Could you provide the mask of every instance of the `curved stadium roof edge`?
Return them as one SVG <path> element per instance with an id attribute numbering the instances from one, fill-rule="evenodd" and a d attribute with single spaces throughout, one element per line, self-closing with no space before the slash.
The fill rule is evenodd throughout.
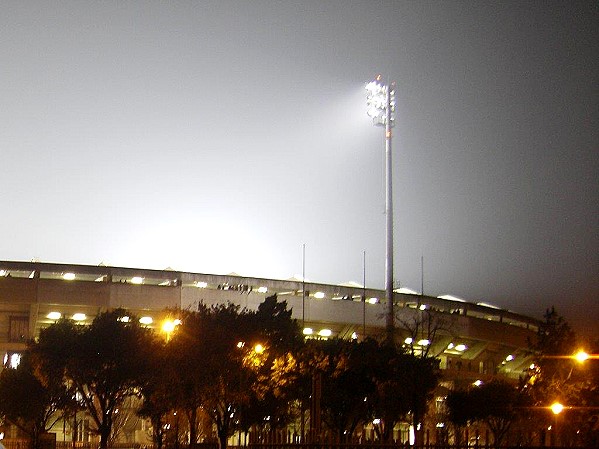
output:
<path id="1" fill-rule="evenodd" d="M 122 282 L 127 279 L 139 278 L 142 283 L 152 283 L 156 285 L 163 285 L 167 282 L 182 284 L 205 281 L 209 281 L 224 287 L 243 285 L 255 288 L 266 287 L 269 292 L 276 293 L 289 289 L 301 292 L 302 286 L 308 291 L 321 291 L 327 293 L 327 299 L 352 299 L 365 293 L 367 297 L 384 298 L 385 293 L 382 289 L 345 284 L 330 284 L 308 281 L 303 282 L 299 279 L 289 279 L 285 280 L 245 276 L 234 274 L 220 274 L 198 273 L 167 269 L 161 270 L 157 269 L 122 267 L 99 265 L 72 264 L 32 261 L 0 261 L 0 276 L 32 277 L 35 273 L 40 276 L 48 275 L 58 277 L 70 272 L 75 275 L 74 280 L 98 280 L 102 277 L 110 278 L 114 282 Z M 454 309 L 462 309 L 486 319 L 503 321 L 505 319 L 513 321 L 517 325 L 538 326 L 539 320 L 487 304 L 451 299 L 446 295 L 439 297 L 408 293 L 399 293 L 396 289 L 393 300 L 401 306 L 414 307 L 429 307 L 443 311 Z"/>

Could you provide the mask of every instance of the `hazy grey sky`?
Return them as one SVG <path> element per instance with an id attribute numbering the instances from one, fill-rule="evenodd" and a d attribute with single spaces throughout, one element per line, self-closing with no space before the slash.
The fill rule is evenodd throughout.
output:
<path id="1" fill-rule="evenodd" d="M 0 259 L 132 266 L 285 278 L 302 272 L 302 244 L 306 244 L 306 277 L 316 282 L 362 281 L 362 251 L 366 251 L 368 286 L 383 287 L 385 247 L 383 129 L 374 127 L 365 113 L 365 84 L 378 72 L 396 81 L 399 110 L 394 140 L 395 276 L 401 285 L 420 291 L 421 254 L 424 258 L 425 294 L 453 294 L 474 302 L 483 301 L 538 317 L 553 303 L 575 325 L 596 330 L 599 311 L 598 7 L 596 1 L 474 2 L 324 1 L 46 2 L 0 1 Z"/>

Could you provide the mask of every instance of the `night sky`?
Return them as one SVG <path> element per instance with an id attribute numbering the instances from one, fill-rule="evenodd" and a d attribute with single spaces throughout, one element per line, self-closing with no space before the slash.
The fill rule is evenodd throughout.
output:
<path id="1" fill-rule="evenodd" d="M 366 116 L 364 85 L 378 73 L 397 82 L 398 115 L 394 135 L 395 278 L 400 285 L 420 292 L 422 257 L 425 295 L 451 294 L 473 302 L 485 302 L 539 318 L 553 304 L 579 332 L 599 334 L 599 194 L 598 7 L 595 1 L 442 2 L 354 1 L 16 2 L 0 2 L 0 260 L 31 260 L 138 267 L 281 278 L 302 275 L 302 245 L 306 244 L 306 278 L 327 283 L 362 282 L 365 250 L 367 286 L 384 287 L 384 132 Z"/>

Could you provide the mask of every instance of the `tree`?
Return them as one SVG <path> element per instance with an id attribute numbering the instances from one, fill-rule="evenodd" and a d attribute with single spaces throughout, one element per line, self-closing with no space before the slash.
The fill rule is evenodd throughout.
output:
<path id="1" fill-rule="evenodd" d="M 448 420 L 456 426 L 456 436 L 455 445 L 459 446 L 463 443 L 461 434 L 461 430 L 473 422 L 476 417 L 475 405 L 471 399 L 468 391 L 464 390 L 455 390 L 448 393 L 446 400 L 446 404 L 448 411 Z"/>
<path id="2" fill-rule="evenodd" d="M 32 350 L 39 362 L 52 377 L 61 375 L 66 387 L 76 393 L 81 406 L 86 410 L 95 425 L 95 430 L 100 437 L 100 449 L 106 449 L 113 429 L 114 416 L 127 397 L 138 394 L 146 372 L 152 349 L 150 330 L 141 326 L 138 321 L 121 309 L 111 311 L 100 313 L 88 327 L 79 326 L 68 320 L 61 320 L 55 324 L 41 331 L 38 343 L 33 346 Z"/>
<path id="3" fill-rule="evenodd" d="M 15 425 L 30 438 L 32 449 L 38 449 L 40 445 L 40 436 L 49 430 L 60 417 L 58 413 L 63 406 L 65 398 L 62 391 L 43 384 L 36 376 L 28 353 L 22 355 L 20 364 L 16 369 L 8 368 L 0 372 L 0 415 Z"/>
<path id="4" fill-rule="evenodd" d="M 363 342 L 351 341 L 336 338 L 327 340 L 310 340 L 307 344 L 302 356 L 302 365 L 304 385 L 309 385 L 313 381 L 320 382 L 319 388 L 321 392 L 320 407 L 322 419 L 327 428 L 334 432 L 339 439 L 351 437 L 360 423 L 366 422 L 368 415 L 368 406 L 367 397 L 374 392 L 375 386 L 373 379 L 374 375 L 372 359 L 376 357 L 379 349 L 378 344 L 373 340 L 367 340 Z"/>
<path id="5" fill-rule="evenodd" d="M 156 449 L 162 449 L 165 437 L 167 426 L 167 419 L 171 411 L 176 409 L 176 388 L 173 387 L 176 383 L 175 367 L 169 358 L 166 344 L 161 344 L 156 341 L 154 345 L 154 349 L 148 365 L 149 369 L 145 376 L 145 380 L 142 384 L 140 389 L 143 399 L 142 407 L 138 411 L 138 415 L 150 419 L 152 426 L 152 440 Z"/>
<path id="6" fill-rule="evenodd" d="M 478 421 L 485 424 L 493 435 L 495 447 L 499 447 L 505 439 L 511 427 L 520 416 L 524 416 L 529 404 L 526 395 L 517 387 L 503 380 L 495 379 L 490 382 L 465 390 L 458 390 L 450 392 L 447 398 L 447 406 L 449 410 L 449 420 L 459 427 Z"/>
<path id="7" fill-rule="evenodd" d="M 374 407 L 374 414 L 381 419 L 381 438 L 386 441 L 391 441 L 393 429 L 396 423 L 410 415 L 415 432 L 415 445 L 422 444 L 422 422 L 426 412 L 427 403 L 438 383 L 439 376 L 437 359 L 428 357 L 420 357 L 411 353 L 405 353 L 393 347 L 383 346 L 379 353 L 381 358 L 379 362 L 375 379 L 377 387 L 371 402 Z"/>
<path id="8" fill-rule="evenodd" d="M 534 360 L 526 380 L 526 389 L 534 405 L 540 409 L 544 407 L 546 412 L 538 416 L 538 420 L 545 420 L 545 427 L 553 422 L 553 416 L 546 410 L 549 405 L 557 401 L 567 406 L 567 410 L 560 417 L 563 424 L 559 430 L 562 444 L 584 443 L 597 441 L 599 432 L 596 425 L 598 418 L 597 411 L 599 407 L 599 368 L 595 360 L 589 360 L 583 363 L 578 362 L 573 356 L 583 345 L 569 325 L 566 319 L 552 307 L 545 312 L 544 321 L 540 324 L 536 339 L 529 343 Z M 588 351 L 593 352 L 599 350 L 599 342 L 589 343 Z"/>
<path id="9" fill-rule="evenodd" d="M 299 397 L 298 390 L 300 379 L 298 356 L 304 344 L 304 339 L 298 322 L 291 318 L 292 311 L 287 308 L 287 301 L 278 301 L 277 296 L 273 295 L 266 298 L 258 307 L 257 312 L 248 314 L 250 336 L 249 340 L 263 345 L 261 354 L 250 353 L 243 361 L 245 366 L 253 371 L 256 377 L 252 387 L 249 405 L 245 407 L 240 416 L 240 424 L 243 430 L 247 430 L 251 426 L 257 426 L 264 429 L 272 429 L 283 428 L 293 419 L 292 404 Z"/>

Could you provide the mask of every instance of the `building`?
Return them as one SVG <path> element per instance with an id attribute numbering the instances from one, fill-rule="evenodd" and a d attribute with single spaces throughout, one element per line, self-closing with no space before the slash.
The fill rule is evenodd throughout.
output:
<path id="1" fill-rule="evenodd" d="M 190 273 L 178 271 L 30 262 L 0 261 L 0 350 L 6 367 L 15 361 L 28 340 L 37 336 L 41 328 L 49 325 L 61 317 L 70 317 L 82 323 L 91 322 L 98 313 L 115 308 L 124 308 L 139 316 L 143 323 L 159 330 L 166 308 L 197 308 L 198 303 L 212 304 L 230 302 L 249 309 L 256 309 L 266 296 L 275 294 L 286 301 L 292 310 L 292 316 L 302 324 L 306 337 L 310 338 L 383 336 L 385 331 L 385 306 L 379 299 L 385 296 L 384 290 L 365 288 L 356 284 L 334 285 L 304 282 L 300 279 L 280 280 L 243 277 L 235 274 L 223 275 Z M 397 341 L 439 357 L 444 376 L 444 387 L 451 388 L 489 379 L 497 375 L 513 379 L 523 375 L 530 365 L 528 354 L 528 340 L 534 336 L 539 324 L 537 320 L 488 305 L 471 303 L 450 297 L 431 297 L 397 290 L 395 294 Z M 415 325 L 425 320 L 434 320 L 435 335 L 417 330 Z"/>

